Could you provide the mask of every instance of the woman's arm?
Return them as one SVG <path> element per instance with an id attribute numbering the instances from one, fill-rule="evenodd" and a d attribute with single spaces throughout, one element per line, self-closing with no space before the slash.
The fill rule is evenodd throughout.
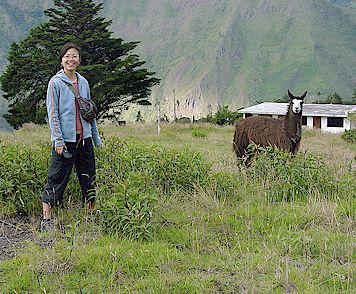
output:
<path id="1" fill-rule="evenodd" d="M 46 102 L 48 118 L 51 131 L 51 135 L 52 139 L 54 142 L 54 146 L 59 148 L 64 146 L 65 144 L 64 143 L 63 136 L 60 124 L 59 115 L 59 92 L 55 84 L 55 80 L 56 79 L 52 78 L 49 83 L 47 91 L 47 95 Z"/>
<path id="2" fill-rule="evenodd" d="M 95 119 L 92 123 L 91 121 L 91 128 L 92 138 L 95 145 L 95 146 L 99 147 L 103 145 L 103 144 L 98 131 L 96 120 Z"/>

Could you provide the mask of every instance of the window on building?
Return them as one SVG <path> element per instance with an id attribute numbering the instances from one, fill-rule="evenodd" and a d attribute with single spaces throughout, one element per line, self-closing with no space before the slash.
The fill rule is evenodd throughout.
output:
<path id="1" fill-rule="evenodd" d="M 302 125 L 305 126 L 307 125 L 307 117 L 306 116 L 302 116 Z"/>
<path id="2" fill-rule="evenodd" d="M 343 122 L 344 120 L 343 118 L 335 117 L 327 117 L 327 127 L 342 127 L 344 126 Z"/>

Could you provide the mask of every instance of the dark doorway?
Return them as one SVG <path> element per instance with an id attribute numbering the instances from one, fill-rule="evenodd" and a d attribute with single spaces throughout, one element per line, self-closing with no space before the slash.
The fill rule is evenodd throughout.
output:
<path id="1" fill-rule="evenodd" d="M 321 127 L 321 117 L 313 117 L 313 128 L 320 129 Z"/>

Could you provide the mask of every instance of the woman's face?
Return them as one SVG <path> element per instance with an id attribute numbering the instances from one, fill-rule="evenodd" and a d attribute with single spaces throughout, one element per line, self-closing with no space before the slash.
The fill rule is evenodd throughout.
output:
<path id="1" fill-rule="evenodd" d="M 63 57 L 61 63 L 61 64 L 63 67 L 65 72 L 75 71 L 76 69 L 80 64 L 80 56 L 78 51 L 74 48 L 69 48 Z"/>

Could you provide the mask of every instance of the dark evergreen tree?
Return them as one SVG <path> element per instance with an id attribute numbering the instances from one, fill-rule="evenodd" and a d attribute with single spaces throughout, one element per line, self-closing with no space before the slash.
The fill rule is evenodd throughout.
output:
<path id="1" fill-rule="evenodd" d="M 326 100 L 327 103 L 336 104 L 343 104 L 343 102 L 342 98 L 339 94 L 335 92 L 335 93 L 328 96 Z"/>
<path id="2" fill-rule="evenodd" d="M 142 67 L 145 62 L 132 52 L 139 42 L 125 42 L 120 38 L 114 38 L 108 28 L 112 23 L 97 15 L 102 8 L 102 4 L 96 4 L 91 0 L 54 0 L 54 7 L 43 12 L 48 16 L 48 21 L 31 30 L 29 36 L 18 43 L 12 43 L 8 57 L 9 64 L 0 79 L 2 91 L 6 92 L 3 96 L 10 102 L 9 113 L 5 116 L 8 122 L 16 128 L 27 122 L 44 123 L 46 114 L 45 99 L 48 81 L 60 69 L 59 51 L 63 44 L 69 41 L 77 43 L 81 48 L 81 65 L 78 71 L 87 78 L 91 87 L 92 98 L 97 104 L 99 111 L 99 117 L 111 117 L 118 114 L 129 107 L 130 103 L 149 105 L 148 96 L 150 95 L 151 87 L 159 83 L 159 79 L 153 77 L 153 73 Z M 110 115 L 109 109 L 115 109 Z"/>
<path id="3" fill-rule="evenodd" d="M 342 98 L 339 94 L 335 92 L 336 93 L 328 95 L 326 99 L 324 100 L 318 100 L 313 103 L 318 104 L 345 104 Z"/>

